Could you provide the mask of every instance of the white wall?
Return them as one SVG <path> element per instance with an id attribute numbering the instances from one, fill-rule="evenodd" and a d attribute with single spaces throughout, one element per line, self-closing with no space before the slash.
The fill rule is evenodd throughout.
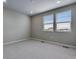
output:
<path id="1" fill-rule="evenodd" d="M 76 9 L 75 11 L 76 7 L 75 9 L 75 4 L 72 4 L 72 5 L 64 7 L 64 8 L 54 10 L 44 13 L 37 15 L 33 16 L 32 19 L 32 36 L 33 38 L 37 38 L 47 40 L 58 42 L 67 44 L 72 45 L 77 45 L 75 44 L 76 40 L 75 35 L 76 35 L 75 33 L 76 29 L 75 27 L 76 19 L 76 11 L 75 13 Z M 42 19 L 43 15 L 50 14 L 50 13 L 59 12 L 63 10 L 70 9 L 71 7 L 72 11 L 72 26 L 71 24 L 72 28 L 72 31 L 67 33 L 55 32 L 47 32 L 43 31 L 42 24 Z"/>
<path id="2" fill-rule="evenodd" d="M 25 39 L 29 38 L 30 34 L 30 20 L 29 16 L 24 15 L 20 13 L 10 10 L 11 9 L 4 8 L 3 13 L 3 42 L 5 43 L 13 41 Z"/>

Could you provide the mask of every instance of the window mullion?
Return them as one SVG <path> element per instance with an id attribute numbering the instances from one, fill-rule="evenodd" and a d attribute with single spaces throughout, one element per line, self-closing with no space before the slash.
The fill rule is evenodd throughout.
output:
<path id="1" fill-rule="evenodd" d="M 54 18 L 53 27 L 55 33 L 56 30 L 56 17 L 54 12 Z"/>

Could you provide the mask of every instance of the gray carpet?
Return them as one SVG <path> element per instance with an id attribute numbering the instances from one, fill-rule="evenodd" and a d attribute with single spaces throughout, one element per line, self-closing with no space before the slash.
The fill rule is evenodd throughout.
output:
<path id="1" fill-rule="evenodd" d="M 4 46 L 4 48 L 3 52 L 4 50 L 3 54 L 3 58 L 6 59 L 76 59 L 76 51 L 74 49 L 64 48 L 60 46 L 48 44 L 49 43 L 42 43 L 38 41 L 29 40 L 27 41 L 19 42 L 17 43 Z"/>

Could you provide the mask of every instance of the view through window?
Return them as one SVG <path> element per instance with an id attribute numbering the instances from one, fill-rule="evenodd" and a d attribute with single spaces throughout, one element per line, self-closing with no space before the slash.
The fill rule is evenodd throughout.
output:
<path id="1" fill-rule="evenodd" d="M 43 25 L 44 23 L 43 28 L 44 26 L 44 31 L 53 31 L 53 14 L 49 15 L 47 15 L 43 17 Z"/>
<path id="2" fill-rule="evenodd" d="M 45 15 L 45 16 L 43 16 L 43 28 L 44 28 L 44 31 L 57 31 L 57 32 L 68 32 L 71 31 L 71 10 L 66 10 L 67 11 L 59 12 L 59 13 L 56 13 L 53 15 L 53 14 L 50 14 L 50 15 Z M 54 19 L 55 19 L 55 21 L 56 23 L 54 23 Z M 55 15 L 55 18 L 54 18 L 54 15 Z M 56 28 L 54 29 L 54 28 Z M 54 27 L 55 26 L 55 27 Z M 56 30 L 55 30 L 56 29 Z"/>
<path id="3" fill-rule="evenodd" d="M 67 11 L 61 12 L 56 14 L 56 31 L 62 32 L 62 31 L 66 32 L 64 31 L 68 32 L 71 31 L 71 10 L 69 10 Z"/>

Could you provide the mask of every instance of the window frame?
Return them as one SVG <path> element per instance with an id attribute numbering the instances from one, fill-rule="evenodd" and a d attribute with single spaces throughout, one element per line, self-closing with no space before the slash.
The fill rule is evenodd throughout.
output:
<path id="1" fill-rule="evenodd" d="M 42 30 L 45 32 L 51 32 L 64 33 L 68 33 L 72 32 L 72 10 L 73 11 L 71 7 L 70 8 L 66 8 L 62 9 L 64 8 L 59 8 L 58 10 L 44 14 L 43 13 L 42 20 Z M 61 12 L 68 11 L 70 10 L 71 12 L 71 18 L 70 25 L 70 29 L 71 31 L 56 31 L 57 24 L 56 23 L 56 14 Z M 51 15 L 52 13 L 53 17 L 53 24 L 52 22 L 53 26 L 53 31 L 44 31 L 44 27 L 43 18 L 44 16 Z M 65 21 L 65 23 L 66 23 L 66 22 Z"/>
<path id="2" fill-rule="evenodd" d="M 69 9 L 61 10 L 60 12 L 60 10 L 57 12 L 55 12 L 55 25 L 54 23 L 55 27 L 55 32 L 58 32 L 63 33 L 61 32 L 66 33 L 73 31 L 72 30 L 72 9 L 71 8 Z M 67 11 L 71 10 L 69 11 L 71 11 L 71 17 L 70 26 L 70 30 L 72 31 L 61 31 L 63 32 L 59 31 L 56 31 L 57 26 L 56 22 L 57 24 L 56 19 L 56 14 L 59 13 Z M 60 23 L 67 23 L 67 21 L 63 21 L 65 22 L 57 22 Z M 68 22 L 69 22 L 69 21 L 68 20 Z"/>
<path id="3" fill-rule="evenodd" d="M 42 17 L 42 30 L 46 32 L 54 32 L 54 13 L 47 13 L 49 14 L 44 14 Z M 52 18 L 53 22 L 51 23 L 45 23 L 48 24 L 53 24 L 53 31 L 46 31 L 44 30 L 44 26 L 45 24 L 43 22 L 43 17 L 48 15 L 53 15 L 53 20 Z"/>

